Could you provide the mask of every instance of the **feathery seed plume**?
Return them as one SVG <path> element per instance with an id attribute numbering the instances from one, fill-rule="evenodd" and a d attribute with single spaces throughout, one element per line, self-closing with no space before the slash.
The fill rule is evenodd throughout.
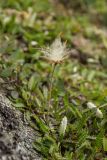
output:
<path id="1" fill-rule="evenodd" d="M 66 47 L 66 43 L 62 43 L 61 40 L 61 38 L 59 37 L 55 39 L 53 43 L 49 46 L 45 48 L 42 48 L 41 50 L 44 55 L 43 58 L 47 60 L 52 63 L 57 63 L 55 64 L 63 62 L 67 57 L 68 59 L 69 53 L 69 52 L 67 48 Z"/>
<path id="2" fill-rule="evenodd" d="M 65 116 L 62 120 L 60 126 L 60 130 L 59 131 L 60 135 L 64 136 L 65 134 L 65 133 L 67 126 L 67 117 Z"/>
<path id="3" fill-rule="evenodd" d="M 98 109 L 96 105 L 91 102 L 88 102 L 87 105 L 88 108 L 91 109 L 95 109 L 96 116 L 100 118 L 103 118 L 103 114 L 101 110 L 99 108 Z"/>

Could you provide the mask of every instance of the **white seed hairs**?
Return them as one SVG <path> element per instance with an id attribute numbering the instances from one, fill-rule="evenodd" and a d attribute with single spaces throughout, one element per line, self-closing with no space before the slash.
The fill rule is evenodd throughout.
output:
<path id="1" fill-rule="evenodd" d="M 57 63 L 55 64 L 63 62 L 65 59 L 69 57 L 69 53 L 70 53 L 66 47 L 66 43 L 62 43 L 61 40 L 61 38 L 59 37 L 55 39 L 53 43 L 49 46 L 45 48 L 42 48 L 41 50 L 44 55 L 43 58 L 47 60 L 52 63 Z"/>
<path id="2" fill-rule="evenodd" d="M 96 116 L 100 118 L 103 118 L 103 114 L 101 110 L 94 104 L 92 102 L 88 102 L 87 105 L 88 108 L 91 109 L 95 109 L 96 113 Z"/>

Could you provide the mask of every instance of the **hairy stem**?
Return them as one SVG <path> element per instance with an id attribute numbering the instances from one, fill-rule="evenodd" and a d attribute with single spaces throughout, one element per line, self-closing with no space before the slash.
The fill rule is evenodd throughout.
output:
<path id="1" fill-rule="evenodd" d="M 53 84 L 54 77 L 54 73 L 56 66 L 56 64 L 54 62 L 52 65 L 52 70 L 50 75 L 50 79 L 49 82 L 50 80 L 49 85 L 49 89 L 48 100 L 48 104 L 50 108 L 51 105 L 51 100 L 52 96 Z"/>

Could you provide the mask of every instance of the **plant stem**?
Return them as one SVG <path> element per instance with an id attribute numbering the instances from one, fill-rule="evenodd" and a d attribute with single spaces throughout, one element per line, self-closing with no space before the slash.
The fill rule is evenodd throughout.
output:
<path id="1" fill-rule="evenodd" d="M 48 101 L 49 109 L 51 106 L 51 101 L 52 95 L 53 85 L 54 73 L 56 65 L 54 62 L 52 65 L 52 70 L 50 75 L 50 79 L 49 82 L 50 80 L 49 84 L 49 88 Z"/>

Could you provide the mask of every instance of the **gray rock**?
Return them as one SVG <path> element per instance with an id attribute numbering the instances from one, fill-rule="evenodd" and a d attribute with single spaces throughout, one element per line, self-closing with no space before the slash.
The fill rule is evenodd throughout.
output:
<path id="1" fill-rule="evenodd" d="M 12 107 L 12 105 L 6 96 L 0 93 L 0 160 L 41 160 L 40 154 L 39 156 L 34 149 L 33 150 L 32 144 L 35 139 L 35 133 L 33 129 L 29 127 L 29 125 L 24 121 L 23 114 Z"/>

